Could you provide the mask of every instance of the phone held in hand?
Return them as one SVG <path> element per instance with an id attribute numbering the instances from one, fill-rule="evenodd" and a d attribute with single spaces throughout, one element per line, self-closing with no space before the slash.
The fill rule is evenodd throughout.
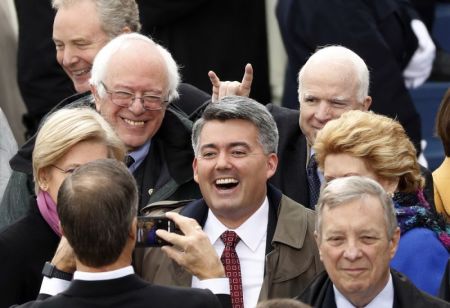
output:
<path id="1" fill-rule="evenodd" d="M 137 216 L 137 236 L 136 247 L 158 247 L 171 244 L 158 237 L 156 234 L 156 230 L 161 229 L 165 230 L 169 232 L 176 232 L 175 223 L 166 217 L 162 216 L 157 217 L 145 216 Z"/>

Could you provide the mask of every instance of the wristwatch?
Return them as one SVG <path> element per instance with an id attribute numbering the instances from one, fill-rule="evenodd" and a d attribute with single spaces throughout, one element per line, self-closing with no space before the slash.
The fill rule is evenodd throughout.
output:
<path id="1" fill-rule="evenodd" d="M 62 271 L 57 269 L 55 265 L 51 264 L 50 262 L 46 262 L 44 266 L 42 271 L 42 275 L 43 275 L 50 278 L 55 278 L 71 281 L 73 277 L 73 274 Z"/>

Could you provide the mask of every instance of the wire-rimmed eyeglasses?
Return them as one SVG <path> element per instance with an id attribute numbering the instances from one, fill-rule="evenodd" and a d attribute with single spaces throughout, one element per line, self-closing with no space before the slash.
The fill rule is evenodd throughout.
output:
<path id="1" fill-rule="evenodd" d="M 134 94 L 129 92 L 120 90 L 110 91 L 102 81 L 101 84 L 105 90 L 111 100 L 114 104 L 118 106 L 127 108 L 131 107 L 136 99 L 140 100 L 141 103 L 144 109 L 152 111 L 162 110 L 168 104 L 168 100 L 158 96 L 154 95 L 144 95 L 140 97 L 135 96 Z"/>

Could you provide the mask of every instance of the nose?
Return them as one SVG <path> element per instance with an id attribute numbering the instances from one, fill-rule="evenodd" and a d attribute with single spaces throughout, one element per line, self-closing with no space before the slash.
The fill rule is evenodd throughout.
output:
<path id="1" fill-rule="evenodd" d="M 130 107 L 129 106 L 129 110 L 135 114 L 141 114 L 145 112 L 145 110 L 143 106 L 143 103 L 141 97 L 135 97 L 132 99 L 132 103 Z"/>
<path id="2" fill-rule="evenodd" d="M 68 66 L 72 65 L 78 61 L 78 57 L 75 53 L 70 47 L 66 46 L 63 51 L 60 51 L 63 53 L 62 58 L 62 62 L 63 66 Z"/>
<path id="3" fill-rule="evenodd" d="M 223 151 L 218 154 L 216 162 L 216 169 L 217 169 L 221 170 L 230 168 L 230 165 L 229 156 Z"/>
<path id="4" fill-rule="evenodd" d="M 331 112 L 329 104 L 325 101 L 321 101 L 317 107 L 315 114 L 316 119 L 320 121 L 321 122 L 326 122 L 330 120 L 331 118 Z"/>
<path id="5" fill-rule="evenodd" d="M 353 261 L 357 259 L 361 256 L 361 251 L 360 249 L 355 242 L 349 241 L 346 247 L 345 246 L 344 257 L 347 259 L 351 261 Z"/>

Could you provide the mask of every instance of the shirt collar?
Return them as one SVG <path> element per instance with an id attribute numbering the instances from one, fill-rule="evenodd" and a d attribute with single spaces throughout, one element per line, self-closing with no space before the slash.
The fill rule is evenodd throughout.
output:
<path id="1" fill-rule="evenodd" d="M 392 276 L 393 275 L 389 274 L 389 279 L 387 283 L 383 289 L 370 303 L 365 306 L 365 308 L 390 307 L 393 307 L 394 299 L 394 289 L 392 280 Z M 336 308 L 354 308 L 355 306 L 346 299 L 342 293 L 340 293 L 333 283 L 333 287 L 335 296 Z"/>
<path id="2" fill-rule="evenodd" d="M 76 280 L 94 281 L 105 280 L 115 279 L 134 274 L 134 271 L 132 266 L 126 266 L 128 267 L 121 268 L 116 270 L 104 272 L 89 272 L 75 271 L 73 279 Z"/>
<path id="3" fill-rule="evenodd" d="M 203 229 L 208 236 L 212 244 L 216 243 L 219 239 L 222 233 L 227 230 L 235 231 L 245 245 L 254 252 L 257 248 L 263 237 L 266 237 L 267 231 L 268 219 L 269 205 L 267 195 L 262 204 L 255 213 L 246 220 L 242 225 L 235 229 L 230 229 L 228 228 L 220 222 L 210 209 L 208 211 L 208 216 Z"/>
<path id="4" fill-rule="evenodd" d="M 128 153 L 134 160 L 134 162 L 129 168 L 130 172 L 133 173 L 140 165 L 143 161 L 144 159 L 147 155 L 149 151 L 151 143 L 151 140 L 149 140 L 137 149 Z"/>

